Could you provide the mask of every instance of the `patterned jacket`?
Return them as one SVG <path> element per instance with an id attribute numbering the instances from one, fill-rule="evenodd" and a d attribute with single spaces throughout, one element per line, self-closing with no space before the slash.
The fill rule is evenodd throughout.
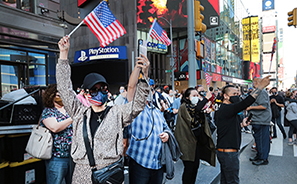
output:
<path id="1" fill-rule="evenodd" d="M 66 110 L 73 120 L 73 137 L 71 149 L 71 156 L 76 164 L 85 164 L 89 165 L 89 163 L 86 152 L 83 136 L 83 121 L 84 113 L 87 117 L 87 128 L 89 140 L 93 149 L 96 166 L 99 169 L 118 161 L 123 152 L 123 127 L 129 125 L 140 112 L 143 111 L 149 91 L 149 86 L 143 82 L 138 83 L 138 86 L 135 95 L 134 102 L 132 101 L 126 104 L 113 106 L 107 114 L 94 135 L 94 147 L 92 143 L 89 123 L 91 114 L 91 107 L 86 107 L 77 99 L 76 94 L 72 88 L 72 83 L 70 78 L 71 74 L 70 66 L 67 60 L 63 60 L 59 59 L 56 68 L 56 73 L 57 87 Z M 132 113 L 132 119 L 130 118 Z"/>

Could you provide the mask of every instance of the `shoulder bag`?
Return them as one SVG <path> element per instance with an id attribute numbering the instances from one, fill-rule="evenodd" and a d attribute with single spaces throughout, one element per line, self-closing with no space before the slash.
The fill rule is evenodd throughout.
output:
<path id="1" fill-rule="evenodd" d="M 88 137 L 86 125 L 86 115 L 84 115 L 84 117 L 83 122 L 84 120 L 83 129 L 83 135 L 89 163 L 92 169 L 92 183 L 95 184 L 111 184 L 109 183 L 115 184 L 119 184 L 123 183 L 124 179 L 124 166 L 123 157 L 118 161 L 110 165 L 99 170 L 97 170 L 95 163 L 93 152 L 91 148 L 90 143 Z M 108 107 L 105 111 L 101 118 L 102 121 L 104 117 L 107 113 L 110 108 Z"/>
<path id="2" fill-rule="evenodd" d="M 49 159 L 52 157 L 52 153 L 53 139 L 51 133 L 47 128 L 43 127 L 40 126 L 40 117 L 38 125 L 34 125 L 29 139 L 25 150 L 31 155 L 36 158 L 43 159 Z"/>

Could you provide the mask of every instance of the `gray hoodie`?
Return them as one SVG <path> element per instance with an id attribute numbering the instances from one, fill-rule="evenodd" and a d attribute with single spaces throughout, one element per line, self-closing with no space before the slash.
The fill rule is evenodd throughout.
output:
<path id="1" fill-rule="evenodd" d="M 297 106 L 296 102 L 293 102 L 286 104 L 287 108 L 286 106 L 287 112 L 286 117 L 288 121 L 297 120 Z"/>

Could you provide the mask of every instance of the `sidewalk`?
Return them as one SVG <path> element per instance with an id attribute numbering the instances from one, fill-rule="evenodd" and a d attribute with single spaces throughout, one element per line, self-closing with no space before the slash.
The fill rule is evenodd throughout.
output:
<path id="1" fill-rule="evenodd" d="M 207 166 L 201 163 L 198 172 L 198 177 L 197 175 L 196 183 L 209 184 L 214 184 L 219 183 L 220 175 L 220 165 L 218 161 L 217 159 L 216 166 L 217 167 Z M 165 179 L 165 174 L 164 177 L 164 182 L 162 183 L 171 184 L 180 184 L 182 180 L 183 166 L 183 164 L 181 160 L 180 160 L 175 163 L 175 177 L 171 180 L 169 180 Z M 253 141 L 253 137 L 252 134 L 250 134 L 242 133 L 242 137 L 241 150 L 240 152 L 242 152 L 247 145 Z M 128 173 L 126 174 L 125 175 L 125 184 L 128 184 L 129 182 L 128 178 L 129 173 Z"/>

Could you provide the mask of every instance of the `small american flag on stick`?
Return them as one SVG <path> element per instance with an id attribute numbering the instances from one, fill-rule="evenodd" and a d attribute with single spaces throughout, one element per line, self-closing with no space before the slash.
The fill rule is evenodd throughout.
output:
<path id="1" fill-rule="evenodd" d="M 151 28 L 149 32 L 149 34 L 152 38 L 157 40 L 167 45 L 168 47 L 171 43 L 171 41 L 168 37 L 167 34 L 157 22 L 155 18 Z"/>

